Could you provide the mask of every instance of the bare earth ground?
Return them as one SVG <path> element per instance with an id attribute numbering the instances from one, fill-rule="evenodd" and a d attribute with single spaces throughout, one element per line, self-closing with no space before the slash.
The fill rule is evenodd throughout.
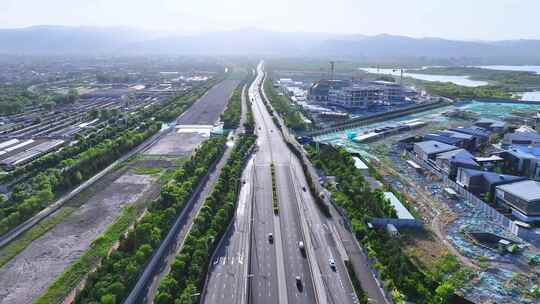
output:
<path id="1" fill-rule="evenodd" d="M 168 134 L 147 150 L 143 153 L 146 155 L 156 155 L 179 156 L 189 154 L 197 146 L 204 140 L 207 138 L 198 133 L 183 133 L 171 132 Z"/>
<path id="2" fill-rule="evenodd" d="M 123 206 L 136 201 L 149 190 L 155 178 L 149 176 L 132 174 L 128 172 L 121 176 L 103 190 L 99 192 L 61 223 L 33 242 L 23 251 L 0 269 L 0 303 L 30 303 L 49 286 L 64 269 L 81 256 L 88 248 L 91 242 L 106 229 L 120 213 Z"/>

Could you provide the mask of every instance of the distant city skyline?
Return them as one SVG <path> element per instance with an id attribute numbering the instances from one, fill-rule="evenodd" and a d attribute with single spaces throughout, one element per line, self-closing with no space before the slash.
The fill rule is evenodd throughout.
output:
<path id="1" fill-rule="evenodd" d="M 416 37 L 438 37 L 450 39 L 475 40 L 540 39 L 540 33 L 536 14 L 540 11 L 540 0 L 456 0 L 452 1 L 432 0 L 386 1 L 360 0 L 335 0 L 330 2 L 318 0 L 239 0 L 219 1 L 205 0 L 191 1 L 159 0 L 152 1 L 134 0 L 96 0 L 92 1 L 74 0 L 1 0 L 0 5 L 0 28 L 18 28 L 39 25 L 87 26 L 110 27 L 127 27 L 161 31 L 167 33 L 193 33 L 251 28 L 285 32 L 310 32 L 340 34 L 357 34 L 374 35 L 383 33 Z"/>

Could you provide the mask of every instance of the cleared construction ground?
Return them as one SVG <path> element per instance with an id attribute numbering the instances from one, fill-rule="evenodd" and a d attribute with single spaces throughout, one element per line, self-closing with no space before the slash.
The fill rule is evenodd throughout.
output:
<path id="1" fill-rule="evenodd" d="M 69 266 L 83 255 L 90 245 L 122 212 L 122 208 L 131 204 L 143 207 L 159 195 L 160 185 L 156 175 L 140 174 L 135 166 L 161 168 L 170 166 L 172 162 L 160 160 L 164 157 L 179 160 L 179 156 L 188 154 L 198 145 L 208 137 L 199 133 L 179 133 L 173 130 L 143 152 L 145 159 L 123 167 L 106 175 L 95 184 L 76 197 L 66 205 L 72 205 L 77 209 L 51 229 L 36 239 L 0 269 L 0 303 L 32 303 Z M 199 119 L 206 124 L 213 124 L 217 122 L 227 103 L 229 97 L 239 81 L 226 80 L 211 89 L 178 119 L 178 122 L 186 124 Z"/>
<path id="2" fill-rule="evenodd" d="M 167 135 L 152 147 L 145 152 L 146 155 L 162 155 L 173 156 L 184 155 L 189 153 L 204 140 L 208 138 L 210 129 L 219 119 L 221 114 L 225 108 L 229 98 L 234 90 L 241 81 L 235 80 L 224 80 L 212 88 L 183 114 L 177 120 L 177 129 Z M 194 125 L 201 126 L 208 126 L 207 130 L 199 129 L 195 130 Z"/>
<path id="3" fill-rule="evenodd" d="M 30 303 L 46 289 L 49 284 L 73 262 L 79 258 L 90 245 L 93 240 L 102 233 L 115 219 L 124 207 L 132 203 L 144 204 L 149 197 L 156 196 L 159 192 L 159 187 L 155 182 L 155 177 L 137 174 L 127 171 L 107 186 L 104 190 L 97 193 L 64 220 L 42 236 L 34 241 L 23 251 L 0 269 L 0 303 Z"/>

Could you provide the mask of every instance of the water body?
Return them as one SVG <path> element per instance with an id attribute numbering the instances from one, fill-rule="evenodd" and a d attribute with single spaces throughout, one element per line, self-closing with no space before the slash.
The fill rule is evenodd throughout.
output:
<path id="1" fill-rule="evenodd" d="M 521 95 L 521 100 L 534 101 L 540 101 L 540 91 L 534 91 L 530 92 L 526 92 L 519 95 Z"/>
<path id="2" fill-rule="evenodd" d="M 488 82 L 482 81 L 473 80 L 469 79 L 469 76 L 462 76 L 436 75 L 424 74 L 408 73 L 404 72 L 403 75 L 405 77 L 409 77 L 417 79 L 426 81 L 441 82 L 448 82 L 463 86 L 474 87 L 483 86 L 488 84 Z M 369 73 L 382 74 L 396 76 L 400 77 L 401 73 L 400 70 L 394 69 L 388 69 L 366 68 L 361 68 L 359 69 Z"/>
<path id="3" fill-rule="evenodd" d="M 489 65 L 487 66 L 478 66 L 476 67 L 487 69 L 497 70 L 510 71 L 520 71 L 533 72 L 537 74 L 540 74 L 540 66 L 536 65 L 527 65 L 519 66 L 499 65 Z"/>

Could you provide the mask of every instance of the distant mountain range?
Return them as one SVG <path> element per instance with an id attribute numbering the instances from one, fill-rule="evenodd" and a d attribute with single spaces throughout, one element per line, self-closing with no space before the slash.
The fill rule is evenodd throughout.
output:
<path id="1" fill-rule="evenodd" d="M 93 54 L 138 55 L 142 54 L 199 55 L 249 55 L 291 57 L 297 56 L 308 57 L 333 57 L 347 59 L 376 60 L 395 60 L 411 58 L 452 59 L 466 59 L 470 61 L 506 63 L 507 62 L 540 63 L 540 40 L 474 41 L 463 41 L 434 38 L 415 38 L 382 34 L 374 36 L 356 35 L 340 35 L 309 33 L 285 33 L 251 29 L 180 36 L 166 36 L 132 29 L 118 28 L 73 27 L 51 26 L 35 26 L 21 29 L 0 29 L 0 53 L 9 54 L 49 55 L 56 54 Z"/>

